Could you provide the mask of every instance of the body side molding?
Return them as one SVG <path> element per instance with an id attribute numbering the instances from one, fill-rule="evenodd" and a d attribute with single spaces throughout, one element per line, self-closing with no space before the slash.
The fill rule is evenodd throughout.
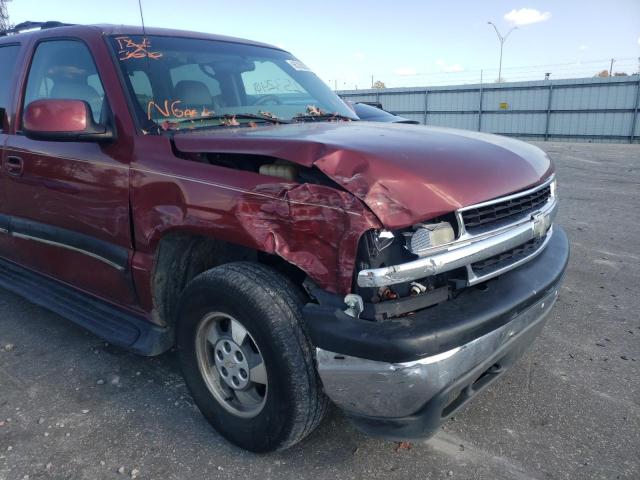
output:
<path id="1" fill-rule="evenodd" d="M 125 248 L 94 237 L 70 230 L 16 217 L 0 216 L 0 232 L 19 238 L 33 241 L 73 251 L 93 258 L 109 265 L 117 270 L 124 271 L 128 268 L 129 260 L 129 250 Z"/>

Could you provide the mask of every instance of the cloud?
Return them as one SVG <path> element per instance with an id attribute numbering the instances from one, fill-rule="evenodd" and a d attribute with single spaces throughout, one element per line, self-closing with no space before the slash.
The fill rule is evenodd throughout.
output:
<path id="1" fill-rule="evenodd" d="M 355 52 L 354 55 L 353 54 L 355 60 L 359 61 L 363 61 L 365 58 L 365 54 L 362 52 Z"/>
<path id="2" fill-rule="evenodd" d="M 581 51 L 585 51 L 589 49 L 590 48 L 586 45 L 581 45 L 577 48 Z"/>
<path id="3" fill-rule="evenodd" d="M 638 37 L 638 43 L 640 46 L 640 37 Z"/>
<path id="4" fill-rule="evenodd" d="M 532 24 L 542 22 L 548 20 L 551 16 L 551 12 L 542 12 L 538 10 L 529 8 L 522 8 L 518 10 L 512 10 L 504 15 L 504 19 L 513 24 L 518 26 Z"/>
<path id="5" fill-rule="evenodd" d="M 454 64 L 452 65 L 444 65 L 441 69 L 445 72 L 460 72 L 464 71 L 464 67 L 463 67 L 459 64 Z"/>
<path id="6" fill-rule="evenodd" d="M 464 67 L 458 63 L 454 64 L 449 64 L 443 60 L 442 59 L 438 59 L 435 63 L 439 68 L 440 71 L 448 73 L 456 72 L 460 72 L 464 71 Z"/>
<path id="7" fill-rule="evenodd" d="M 410 67 L 402 67 L 395 70 L 394 69 L 394 74 L 400 76 L 414 76 L 418 74 L 416 70 Z"/>

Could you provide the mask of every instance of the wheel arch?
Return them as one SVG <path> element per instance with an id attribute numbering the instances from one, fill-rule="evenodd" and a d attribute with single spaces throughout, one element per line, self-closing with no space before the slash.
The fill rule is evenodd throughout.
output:
<path id="1" fill-rule="evenodd" d="M 297 285 L 301 285 L 307 275 L 302 270 L 278 256 L 210 236 L 177 230 L 165 233 L 156 243 L 150 286 L 154 312 L 161 323 L 172 328 L 176 320 L 175 316 L 180 297 L 188 283 L 201 273 L 221 265 L 233 262 L 247 261 L 271 266 L 290 279 Z"/>

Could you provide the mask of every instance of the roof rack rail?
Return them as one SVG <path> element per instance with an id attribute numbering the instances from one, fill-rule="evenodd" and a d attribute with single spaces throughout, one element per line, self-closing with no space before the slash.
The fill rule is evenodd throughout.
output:
<path id="1" fill-rule="evenodd" d="M 74 25 L 57 21 L 35 22 L 29 21 L 25 21 L 9 29 L 0 31 L 0 36 L 5 36 L 14 34 L 18 34 L 25 31 L 29 30 L 38 29 L 42 30 L 47 29 Z"/>

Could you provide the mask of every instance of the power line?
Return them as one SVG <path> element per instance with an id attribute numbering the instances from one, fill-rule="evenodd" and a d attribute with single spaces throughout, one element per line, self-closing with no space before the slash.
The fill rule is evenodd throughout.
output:
<path id="1" fill-rule="evenodd" d="M 571 78 L 590 78 L 605 70 L 609 71 L 611 58 L 603 58 L 561 63 L 517 66 L 501 69 L 506 81 L 543 80 L 548 72 L 552 74 L 554 79 Z M 491 84 L 499 69 L 473 68 L 462 71 L 448 72 L 432 72 L 406 76 L 391 74 L 382 75 L 378 74 L 374 76 L 385 82 L 389 88 L 398 87 L 424 86 L 425 84 L 436 85 L 475 83 L 480 83 L 481 72 L 484 72 L 484 78 L 489 78 Z M 620 57 L 615 60 L 615 71 L 630 74 L 637 72 L 637 59 L 632 57 Z M 343 90 L 358 84 L 367 85 L 360 79 L 333 78 L 330 83 L 336 86 L 341 85 Z"/>

